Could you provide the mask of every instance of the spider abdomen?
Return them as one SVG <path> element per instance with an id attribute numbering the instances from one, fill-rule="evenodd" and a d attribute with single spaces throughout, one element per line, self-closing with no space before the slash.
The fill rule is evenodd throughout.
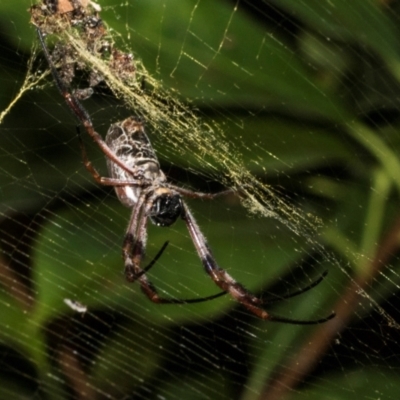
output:
<path id="1" fill-rule="evenodd" d="M 107 158 L 107 163 L 110 176 L 115 179 L 123 181 L 136 180 L 144 180 L 160 184 L 164 183 L 166 180 L 164 173 L 162 172 L 156 155 L 148 137 L 145 132 L 141 119 L 133 117 L 129 117 L 124 120 L 111 125 L 106 135 L 105 142 L 109 147 L 122 162 L 133 170 L 135 174 L 131 174 L 116 164 L 111 160 Z M 142 190 L 141 185 L 129 185 L 125 186 L 116 186 L 115 191 L 121 203 L 129 207 L 136 204 Z"/>

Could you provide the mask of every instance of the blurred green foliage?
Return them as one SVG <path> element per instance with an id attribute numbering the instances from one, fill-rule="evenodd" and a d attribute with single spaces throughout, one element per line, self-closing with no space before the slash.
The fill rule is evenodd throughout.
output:
<path id="1" fill-rule="evenodd" d="M 0 277 L 1 349 L 0 398 L 135 398 L 263 399 L 284 365 L 296 359 L 305 343 L 313 343 L 315 331 L 337 342 L 313 356 L 316 361 L 327 351 L 321 367 L 300 380 L 305 384 L 291 393 L 290 399 L 370 398 L 397 398 L 398 380 L 391 370 L 399 367 L 398 329 L 387 330 L 397 306 L 394 295 L 398 282 L 398 194 L 400 187 L 399 83 L 400 75 L 399 6 L 397 1 L 318 1 L 272 0 L 255 5 L 251 2 L 209 1 L 133 1 L 126 4 L 102 0 L 102 19 L 124 38 L 119 45 L 128 47 L 161 83 L 193 106 L 207 123 L 219 125 L 253 174 L 277 189 L 294 207 L 321 220 L 323 225 L 312 243 L 274 220 L 250 217 L 236 198 L 190 203 L 220 265 L 257 294 L 272 288 L 285 293 L 306 285 L 326 268 L 331 272 L 319 288 L 291 301 L 271 306 L 274 313 L 309 320 L 340 306 L 355 281 L 372 297 L 348 303 L 348 314 L 338 315 L 333 336 L 322 327 L 299 327 L 260 321 L 240 308 L 228 297 L 196 305 L 163 307 L 151 304 L 141 293 L 138 285 L 128 285 L 123 279 L 120 247 L 130 211 L 120 206 L 112 191 L 97 187 L 82 166 L 75 130 L 76 122 L 51 82 L 25 94 L 0 124 L 1 262 Z M 217 291 L 201 267 L 182 222 L 167 230 L 149 226 L 149 259 L 167 239 L 172 243 L 150 275 L 153 282 L 174 297 L 207 296 Z M 28 13 L 29 2 L 2 1 L 0 5 L 0 111 L 4 110 L 19 91 L 31 53 L 38 44 Z M 184 168 L 192 162 L 189 148 L 184 155 L 166 153 L 155 132 L 149 132 L 166 173 L 176 182 L 204 191 L 221 189 L 219 184 Z M 126 111 L 108 93 L 91 98 L 87 106 L 98 130 L 104 135 L 109 124 Z M 87 315 L 77 315 L 63 302 L 65 298 L 75 299 L 88 307 Z M 104 172 L 102 155 L 91 145 L 90 158 Z M 381 306 L 382 316 L 367 317 Z M 345 325 L 352 322 L 349 328 L 338 342 Z M 383 347 L 386 360 L 376 352 Z"/>

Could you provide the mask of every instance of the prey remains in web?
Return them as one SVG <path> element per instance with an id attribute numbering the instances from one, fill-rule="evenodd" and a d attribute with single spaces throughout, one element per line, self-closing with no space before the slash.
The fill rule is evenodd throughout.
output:
<path id="1" fill-rule="evenodd" d="M 335 316 L 334 312 L 324 318 L 313 320 L 299 320 L 273 315 L 264 309 L 265 304 L 299 295 L 318 285 L 327 274 L 322 274 L 318 279 L 306 287 L 286 295 L 263 300 L 252 293 L 218 265 L 206 240 L 183 198 L 202 199 L 211 199 L 233 192 L 229 190 L 218 193 L 203 193 L 185 189 L 170 183 L 161 169 L 158 159 L 144 130 L 144 121 L 138 117 L 129 117 L 110 126 L 105 139 L 96 131 L 88 113 L 80 101 L 80 92 L 72 92 L 64 79 L 60 76 L 45 42 L 45 38 L 41 27 L 37 26 L 37 33 L 55 82 L 66 103 L 85 130 L 106 156 L 109 176 L 105 177 L 101 176 L 89 160 L 78 129 L 78 132 L 84 165 L 88 171 L 99 184 L 114 187 L 117 197 L 123 205 L 133 208 L 124 240 L 122 250 L 126 279 L 130 282 L 138 281 L 144 294 L 153 302 L 159 304 L 177 304 L 196 303 L 214 299 L 228 293 L 251 312 L 261 319 L 303 325 L 319 324 L 331 319 Z M 147 234 L 147 224 L 149 219 L 157 226 L 168 227 L 179 219 L 184 221 L 201 262 L 207 274 L 222 291 L 212 296 L 190 299 L 179 299 L 162 297 L 147 276 L 147 272 L 152 268 L 169 243 L 165 243 L 150 264 L 143 268 L 141 266 L 145 253 Z M 100 27 L 101 19 L 95 23 Z"/>

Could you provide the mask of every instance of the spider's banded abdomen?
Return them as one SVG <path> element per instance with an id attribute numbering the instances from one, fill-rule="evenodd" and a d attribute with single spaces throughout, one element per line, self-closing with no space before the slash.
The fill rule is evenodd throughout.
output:
<path id="1" fill-rule="evenodd" d="M 141 119 L 133 117 L 129 117 L 124 120 L 111 125 L 106 135 L 105 142 L 120 160 L 136 172 L 134 175 L 127 172 L 117 165 L 112 160 L 107 159 L 108 170 L 111 178 L 125 181 L 145 179 L 151 181 L 158 185 L 164 183 L 166 180 L 164 173 L 160 170 L 160 166 L 157 158 L 149 139 L 146 134 Z M 130 207 L 136 204 L 142 188 L 137 185 L 130 185 L 128 186 L 116 186 L 115 189 L 117 195 L 122 204 Z"/>

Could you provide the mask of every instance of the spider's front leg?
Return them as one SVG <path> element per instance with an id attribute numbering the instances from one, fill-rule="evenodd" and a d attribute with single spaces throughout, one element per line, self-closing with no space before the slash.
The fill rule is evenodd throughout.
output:
<path id="1" fill-rule="evenodd" d="M 235 194 L 237 192 L 233 189 L 229 189 L 225 190 L 215 193 L 207 193 L 194 191 L 187 189 L 182 188 L 178 186 L 172 185 L 170 185 L 171 188 L 179 193 L 184 196 L 187 197 L 194 199 L 204 199 L 211 200 L 217 197 L 223 196 L 231 194 Z"/>
<path id="2" fill-rule="evenodd" d="M 183 206 L 182 217 L 185 221 L 191 237 L 198 254 L 207 273 L 216 284 L 225 292 L 229 292 L 232 297 L 254 314 L 261 319 L 300 325 L 310 325 L 322 323 L 331 319 L 336 315 L 332 313 L 326 317 L 315 320 L 298 320 L 272 315 L 262 308 L 264 302 L 231 277 L 226 271 L 218 266 L 204 236 L 200 230 L 194 218 L 186 204 L 182 203 Z M 301 294 L 305 290 L 300 290 L 293 295 Z M 307 288 L 311 288 L 316 285 L 314 283 Z M 317 284 L 323 279 L 319 279 L 316 284 Z"/>
<path id="3" fill-rule="evenodd" d="M 129 223 L 124 240 L 122 251 L 122 255 L 124 260 L 125 271 L 124 271 L 126 279 L 130 282 L 133 282 L 139 279 L 144 273 L 140 266 L 141 261 L 145 254 L 146 236 L 146 232 L 145 227 L 147 218 L 143 214 L 142 210 L 146 197 L 143 193 L 139 198 L 133 209 Z M 142 225 L 142 229 L 138 231 L 138 226 Z M 144 230 L 143 227 L 143 222 L 144 224 Z"/>
<path id="4" fill-rule="evenodd" d="M 153 302 L 159 304 L 177 304 L 198 303 L 214 299 L 226 294 L 226 292 L 222 292 L 206 297 L 191 299 L 183 299 L 165 298 L 160 296 L 155 286 L 147 278 L 146 273 L 154 264 L 164 251 L 168 243 L 167 241 L 148 266 L 142 269 L 140 266 L 145 254 L 145 250 L 147 238 L 147 222 L 150 211 L 153 205 L 153 201 L 152 197 L 148 198 L 146 194 L 142 194 L 139 198 L 137 203 L 134 208 L 124 241 L 123 252 L 126 279 L 130 282 L 138 281 L 144 294 Z"/>

